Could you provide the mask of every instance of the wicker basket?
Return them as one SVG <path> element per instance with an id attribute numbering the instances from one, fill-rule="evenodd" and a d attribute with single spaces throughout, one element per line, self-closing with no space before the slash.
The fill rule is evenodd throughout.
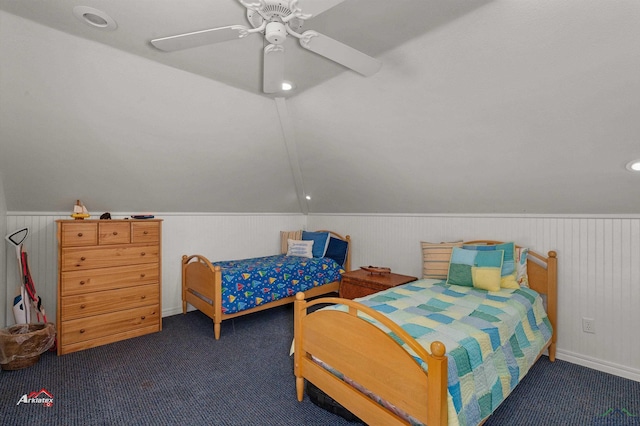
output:
<path id="1" fill-rule="evenodd" d="M 0 367 L 4 370 L 16 370 L 29 367 L 38 362 L 41 354 L 53 346 L 55 342 L 55 325 L 52 323 L 44 324 L 18 324 L 0 331 Z"/>
<path id="2" fill-rule="evenodd" d="M 37 363 L 40 358 L 40 354 L 32 357 L 24 358 L 18 358 L 8 363 L 4 364 L 0 364 L 1 369 L 9 371 L 13 370 L 17 370 L 29 367 Z"/>

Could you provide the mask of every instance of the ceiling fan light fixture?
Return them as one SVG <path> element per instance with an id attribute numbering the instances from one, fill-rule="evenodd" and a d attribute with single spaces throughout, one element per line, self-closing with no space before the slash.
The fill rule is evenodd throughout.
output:
<path id="1" fill-rule="evenodd" d="M 80 20 L 95 28 L 97 28 L 112 31 L 117 28 L 117 24 L 114 19 L 104 12 L 94 8 L 83 6 L 77 6 L 73 8 L 74 15 Z"/>
<path id="2" fill-rule="evenodd" d="M 627 170 L 631 171 L 632 172 L 640 172 L 640 159 L 636 160 L 634 160 L 630 162 L 626 165 Z"/>
<path id="3" fill-rule="evenodd" d="M 290 91 L 294 89 L 294 84 L 288 81 L 283 81 L 281 85 L 282 92 L 283 91 Z"/>
<path id="4" fill-rule="evenodd" d="M 266 39 L 269 43 L 277 45 L 281 45 L 285 41 L 287 33 L 286 29 L 284 24 L 280 22 L 271 22 L 266 25 L 265 34 Z"/>

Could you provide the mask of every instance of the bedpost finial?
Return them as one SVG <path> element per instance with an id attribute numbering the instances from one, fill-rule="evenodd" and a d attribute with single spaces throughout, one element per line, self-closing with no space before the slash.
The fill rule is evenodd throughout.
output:
<path id="1" fill-rule="evenodd" d="M 300 301 L 304 300 L 304 293 L 302 292 L 297 292 L 295 298 L 297 299 L 295 300 L 300 300 Z"/>
<path id="2" fill-rule="evenodd" d="M 436 341 L 435 341 L 431 343 L 430 348 L 432 354 L 436 357 L 443 357 L 445 354 L 446 350 L 445 346 L 442 342 Z"/>
<path id="3" fill-rule="evenodd" d="M 552 258 L 556 258 L 557 256 L 557 255 L 556 251 L 549 251 L 548 254 L 548 256 Z"/>

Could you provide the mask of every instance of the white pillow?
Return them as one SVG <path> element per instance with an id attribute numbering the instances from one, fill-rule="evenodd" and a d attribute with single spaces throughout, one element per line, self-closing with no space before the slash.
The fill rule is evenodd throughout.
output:
<path id="1" fill-rule="evenodd" d="M 527 257 L 529 249 L 521 247 L 516 247 L 515 262 L 516 260 L 516 272 L 517 270 L 516 279 L 517 283 L 522 287 L 529 288 L 528 275 L 527 261 Z"/>
<path id="2" fill-rule="evenodd" d="M 301 257 L 312 258 L 313 257 L 312 250 L 314 241 L 310 240 L 304 240 L 306 241 L 288 239 L 288 245 L 287 256 L 296 256 Z"/>

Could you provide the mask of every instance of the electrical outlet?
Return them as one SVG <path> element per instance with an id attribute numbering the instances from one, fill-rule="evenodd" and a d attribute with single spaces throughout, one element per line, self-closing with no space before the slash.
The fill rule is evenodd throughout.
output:
<path id="1" fill-rule="evenodd" d="M 582 318 L 583 332 L 596 334 L 595 333 L 595 320 L 590 318 L 586 318 L 584 317 Z"/>

